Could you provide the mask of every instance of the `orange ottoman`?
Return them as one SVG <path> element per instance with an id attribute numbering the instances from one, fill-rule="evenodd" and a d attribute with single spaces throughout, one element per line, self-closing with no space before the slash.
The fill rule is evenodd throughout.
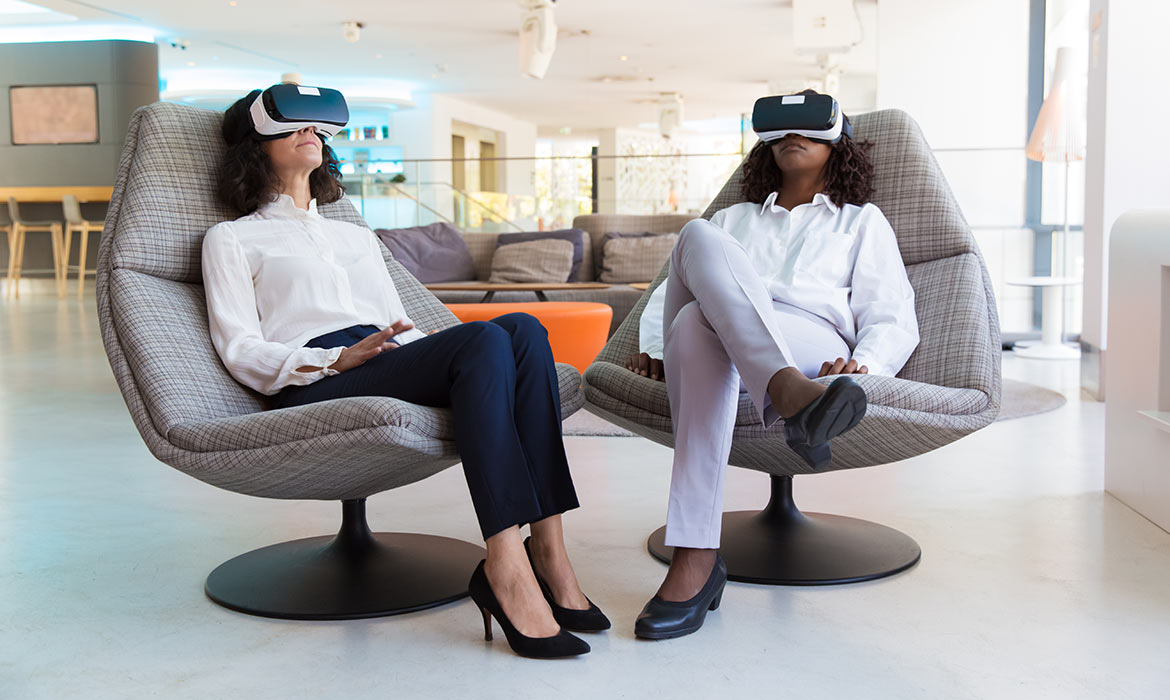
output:
<path id="1" fill-rule="evenodd" d="M 585 302 L 526 302 L 522 303 L 462 303 L 446 305 L 462 322 L 487 321 L 505 314 L 519 312 L 530 314 L 539 320 L 548 332 L 549 342 L 556 361 L 572 365 L 582 372 L 591 364 L 605 344 L 612 319 L 612 308 L 606 304 Z"/>

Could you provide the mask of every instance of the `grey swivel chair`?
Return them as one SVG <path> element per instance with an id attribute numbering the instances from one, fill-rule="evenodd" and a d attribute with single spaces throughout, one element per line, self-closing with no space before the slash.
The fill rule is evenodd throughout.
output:
<path id="1" fill-rule="evenodd" d="M 211 225 L 234 217 L 212 195 L 221 153 L 221 113 L 163 102 L 138 109 L 131 120 L 100 245 L 97 275 L 97 302 L 104 345 L 119 387 L 140 434 L 157 459 L 204 482 L 234 492 L 268 498 L 342 501 L 342 525 L 337 535 L 286 542 L 241 555 L 219 566 L 208 577 L 204 591 L 217 603 L 247 613 L 281 618 L 338 619 L 387 615 L 431 607 L 466 595 L 466 584 L 484 549 L 454 539 L 418 534 L 371 534 L 366 522 L 365 501 L 371 495 L 419 481 L 459 462 L 449 411 L 381 397 L 347 398 L 280 410 L 267 410 L 266 398 L 240 385 L 226 372 L 210 341 L 200 266 L 202 236 Z M 383 255 L 410 317 L 424 332 L 457 324 L 456 318 L 383 250 Z M 571 415 L 583 405 L 578 372 L 560 363 L 557 367 L 563 416 Z M 365 225 L 349 201 L 345 199 L 320 208 L 323 215 Z"/>
<path id="2" fill-rule="evenodd" d="M 1001 348 L 998 318 L 989 276 L 975 241 L 918 126 L 903 111 L 885 110 L 856 116 L 853 123 L 857 139 L 872 142 L 876 191 L 873 199 L 893 225 L 914 291 L 921 343 L 897 377 L 856 375 L 868 398 L 868 413 L 856 428 L 832 441 L 833 460 L 823 471 L 858 468 L 895 462 L 939 448 L 991 423 L 999 412 L 1001 387 Z M 742 394 L 729 464 L 764 472 L 771 476 L 771 501 L 763 511 L 724 513 L 721 551 L 733 580 L 764 583 L 807 585 L 850 582 L 877 578 L 908 569 L 920 559 L 920 548 L 909 536 L 879 524 L 839 516 L 800 513 L 792 498 L 792 478 L 812 471 L 785 443 L 782 423 L 763 430 L 746 394 Z M 665 384 L 630 373 L 624 366 L 625 357 L 638 351 L 639 320 L 650 293 L 667 276 L 665 268 L 583 376 L 589 410 L 663 445 L 672 446 L 671 420 Z M 739 169 L 704 213 L 704 217 L 742 200 Z M 662 527 L 650 536 L 649 547 L 653 555 L 666 562 L 670 556 Z"/>

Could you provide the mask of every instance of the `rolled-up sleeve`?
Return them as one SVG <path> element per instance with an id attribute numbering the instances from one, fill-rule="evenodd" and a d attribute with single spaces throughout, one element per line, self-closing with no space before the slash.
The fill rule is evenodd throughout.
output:
<path id="1" fill-rule="evenodd" d="M 853 270 L 849 305 L 853 313 L 857 330 L 857 341 L 851 357 L 861 365 L 866 365 L 871 374 L 894 376 L 901 370 L 920 341 L 916 316 L 914 291 L 909 281 L 893 229 L 876 205 L 868 204 L 858 226 L 859 248 Z"/>
<path id="2" fill-rule="evenodd" d="M 664 355 L 664 317 L 665 295 L 667 280 L 663 281 L 650 296 L 639 320 L 639 351 L 647 354 L 654 359 L 662 359 Z"/>
<path id="3" fill-rule="evenodd" d="M 251 272 L 244 250 L 232 229 L 231 221 L 212 227 L 205 237 L 202 248 L 202 267 L 212 343 L 229 373 L 239 382 L 263 394 L 272 395 L 289 385 L 306 385 L 337 372 L 327 367 L 338 359 L 344 347 L 326 348 L 292 348 L 281 343 L 264 340 L 261 330 Z M 301 372 L 296 369 L 305 366 L 322 368 L 312 372 Z"/>

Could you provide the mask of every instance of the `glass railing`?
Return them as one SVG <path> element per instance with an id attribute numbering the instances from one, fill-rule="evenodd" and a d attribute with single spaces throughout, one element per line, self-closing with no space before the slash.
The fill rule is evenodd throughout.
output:
<path id="1" fill-rule="evenodd" d="M 471 160 L 401 160 L 401 172 L 350 175 L 345 178 L 348 193 L 370 225 L 376 228 L 397 228 L 445 221 L 465 232 L 496 232 L 550 230 L 570 227 L 575 216 L 591 213 L 636 214 L 682 213 L 697 216 L 705 210 L 742 160 L 739 153 L 687 155 L 636 155 L 609 157 L 565 156 Z M 985 256 L 1000 305 L 1001 321 L 1005 332 L 1025 332 L 1034 328 L 1033 290 L 1010 282 L 1033 274 L 1033 232 L 1024 225 L 1025 160 L 1021 148 L 937 149 L 935 154 Z M 1066 311 L 1066 332 L 1080 331 L 1080 292 L 1070 289 Z M 1065 245 L 1066 270 L 1079 270 L 1083 265 L 1079 234 L 1075 231 Z"/>
<path id="2" fill-rule="evenodd" d="M 499 232 L 546 230 L 570 227 L 574 217 L 587 213 L 650 214 L 673 212 L 699 215 L 716 195 L 743 157 L 739 153 L 653 156 L 507 158 L 476 160 L 403 160 L 401 174 L 367 173 L 344 176 L 347 193 L 373 228 L 396 228 L 445 221 L 466 232 Z M 480 187 L 463 186 L 470 180 Z M 482 177 L 486 169 L 492 170 L 490 177 Z"/>

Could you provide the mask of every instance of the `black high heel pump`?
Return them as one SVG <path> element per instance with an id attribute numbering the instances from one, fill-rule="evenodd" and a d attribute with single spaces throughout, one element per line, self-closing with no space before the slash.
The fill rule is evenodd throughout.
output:
<path id="1" fill-rule="evenodd" d="M 562 629 L 555 636 L 539 638 L 528 637 L 519 632 L 512 624 L 504 612 L 491 587 L 484 570 L 484 560 L 480 561 L 469 582 L 469 594 L 480 610 L 483 616 L 485 632 L 485 641 L 493 640 L 491 619 L 494 615 L 503 630 L 509 645 L 514 652 L 522 656 L 533 658 L 555 658 L 581 655 L 590 652 L 590 646 L 584 641 Z"/>
<path id="2" fill-rule="evenodd" d="M 566 629 L 579 632 L 597 632 L 606 630 L 611 627 L 611 622 L 597 606 L 586 596 L 590 606 L 587 610 L 578 610 L 562 607 L 557 604 L 549 587 L 537 572 L 530 545 L 531 537 L 527 537 L 524 542 L 524 546 L 537 581 L 550 607 L 557 622 Z"/>

